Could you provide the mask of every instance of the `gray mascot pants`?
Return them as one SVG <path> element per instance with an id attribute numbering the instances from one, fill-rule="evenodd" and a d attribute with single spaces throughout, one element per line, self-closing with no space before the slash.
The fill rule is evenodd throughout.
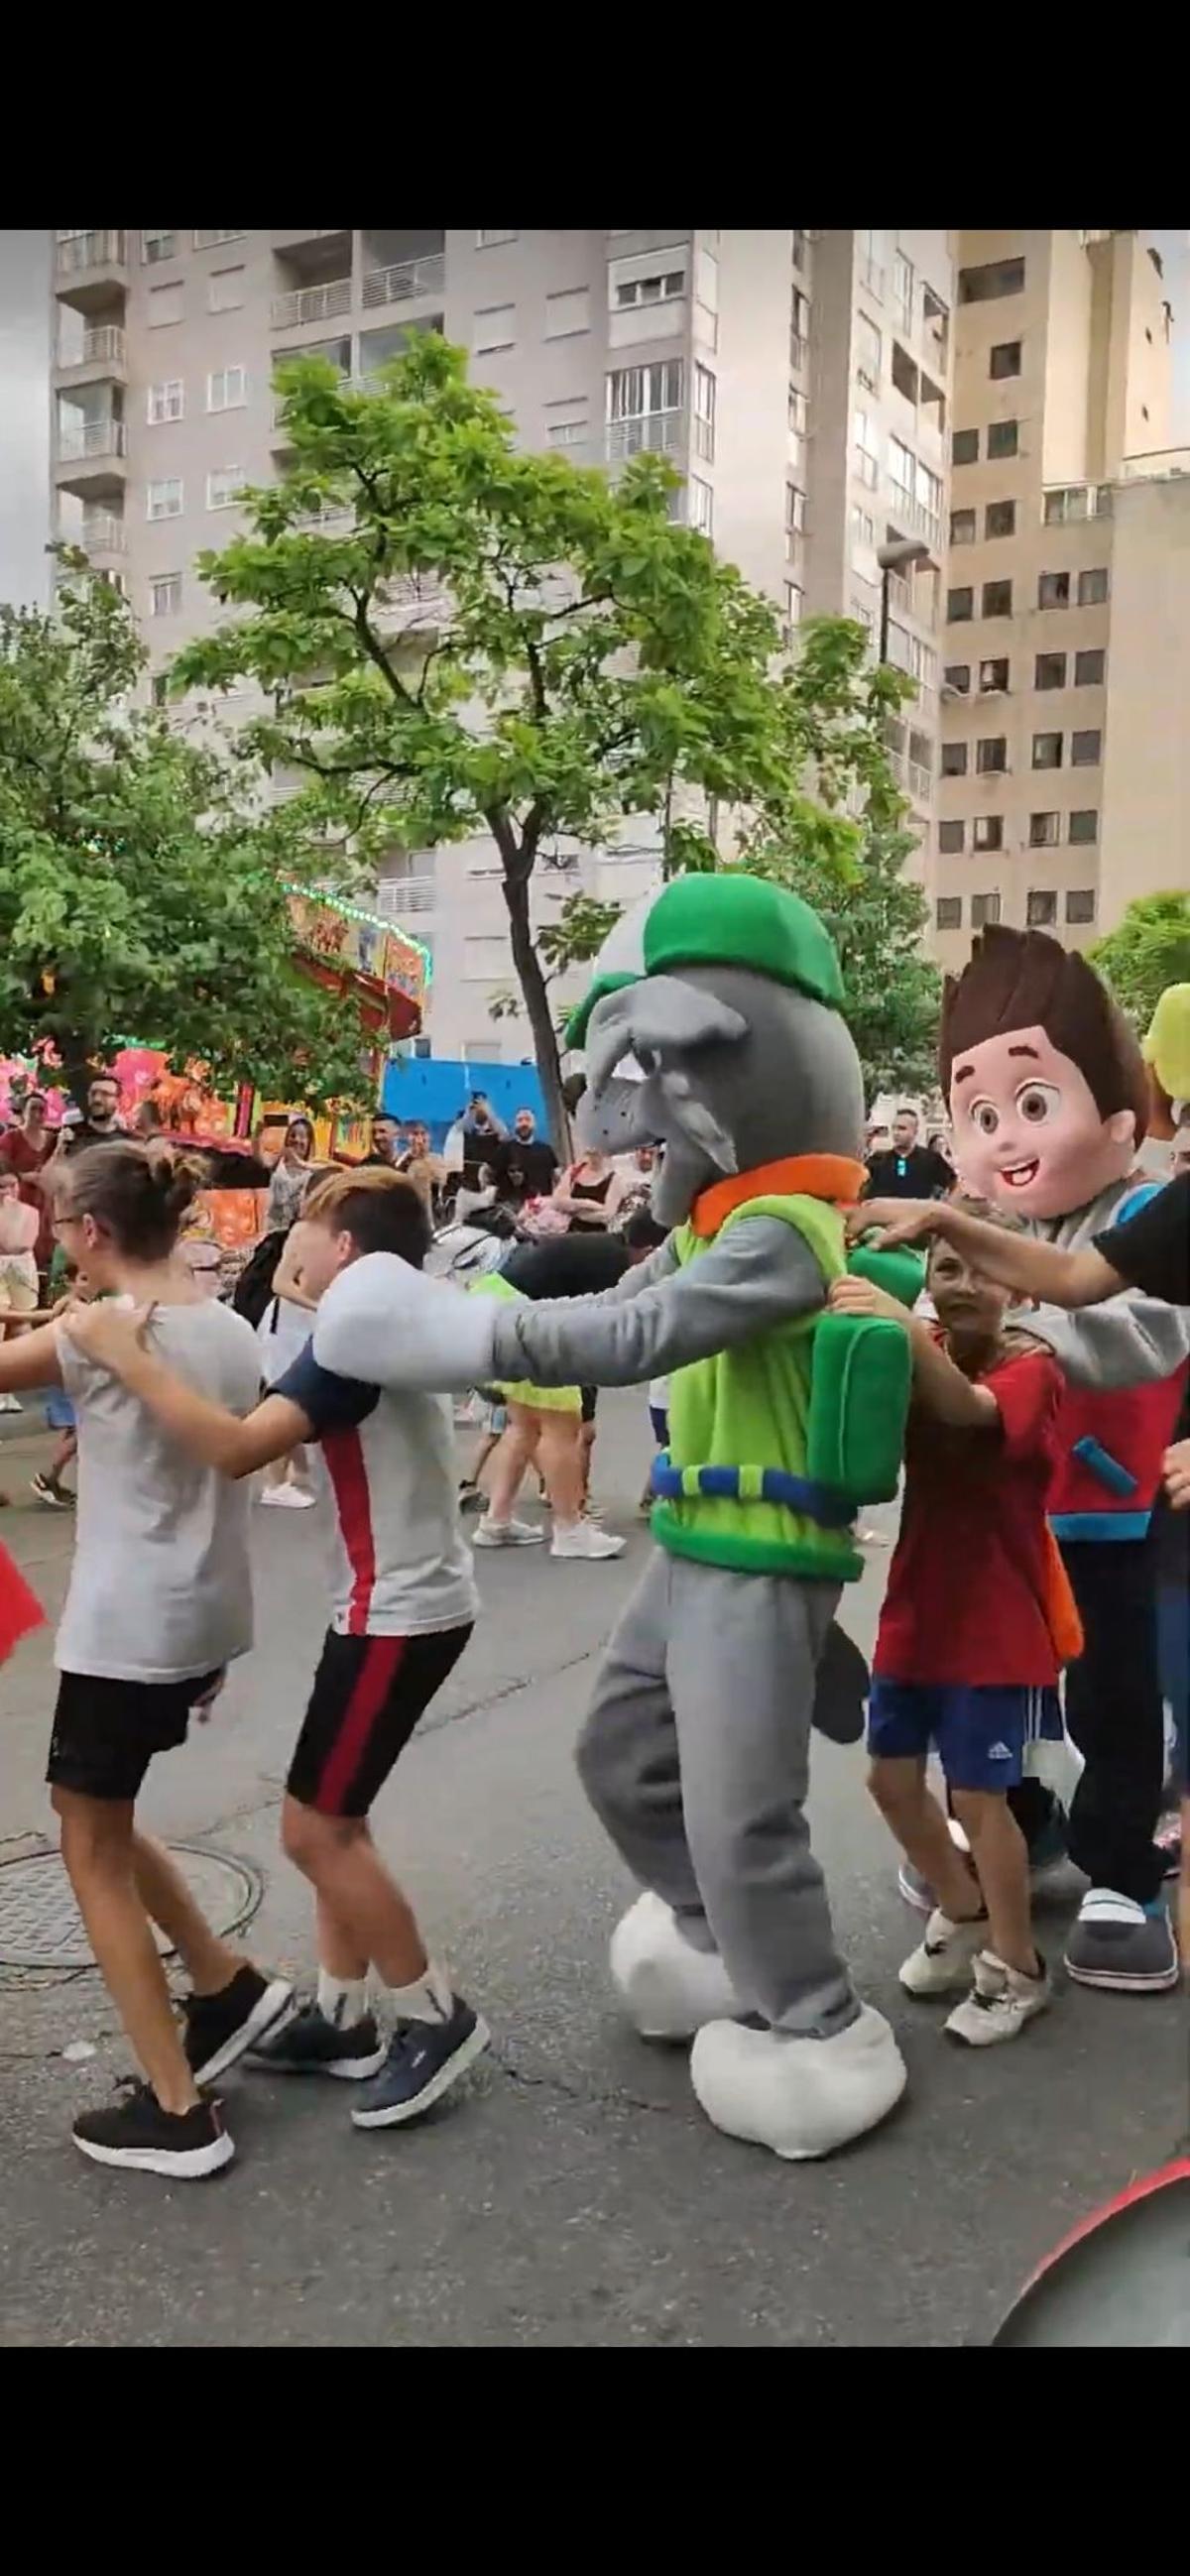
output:
<path id="1" fill-rule="evenodd" d="M 812 1853 L 805 1813 L 815 1668 L 840 1593 L 836 1584 L 737 1574 L 673 1557 L 658 1549 L 611 1637 L 576 1756 L 588 1797 L 633 1874 L 672 1908 L 695 1948 L 718 1948 L 742 2005 L 789 2033 L 830 2037 L 856 2017 L 859 2007 L 835 1944 L 822 1873 Z"/>

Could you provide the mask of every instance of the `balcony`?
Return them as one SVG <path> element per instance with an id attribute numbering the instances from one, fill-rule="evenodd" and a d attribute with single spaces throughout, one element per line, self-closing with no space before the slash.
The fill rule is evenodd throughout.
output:
<path id="1" fill-rule="evenodd" d="M 365 271 L 362 282 L 362 305 L 369 310 L 443 294 L 445 285 L 445 253 L 433 253 L 387 266 Z"/>
<path id="2" fill-rule="evenodd" d="M 84 518 L 80 541 L 83 549 L 90 558 L 124 554 L 126 550 L 126 533 L 123 520 L 111 514 L 97 513 Z"/>
<path id="3" fill-rule="evenodd" d="M 686 415 L 684 409 L 674 408 L 611 421 L 607 425 L 607 458 L 610 463 L 620 463 L 637 454 L 645 452 L 673 454 L 684 450 L 686 442 Z"/>
<path id="4" fill-rule="evenodd" d="M 931 799 L 932 779 L 930 770 L 901 751 L 889 750 L 890 765 L 898 781 L 907 791 L 912 801 L 918 805 L 928 807 Z"/>
<path id="5" fill-rule="evenodd" d="M 939 515 L 901 486 L 889 480 L 885 485 L 886 498 L 890 513 L 898 526 L 913 534 L 921 536 L 936 550 L 941 546 L 941 525 Z"/>
<path id="6" fill-rule="evenodd" d="M 1145 452 L 1123 459 L 1119 472 L 1119 481 L 1126 482 L 1166 479 L 1190 475 L 1190 446 L 1164 450 Z"/>
<path id="7" fill-rule="evenodd" d="M 1112 514 L 1112 490 L 1110 485 L 1081 483 L 1069 486 L 1049 488 L 1043 492 L 1042 520 L 1047 525 L 1076 523 Z"/>
<path id="8" fill-rule="evenodd" d="M 287 292 L 273 298 L 271 305 L 271 329 L 276 330 L 321 323 L 351 312 L 352 284 L 349 276 Z"/>
<path id="9" fill-rule="evenodd" d="M 437 909 L 437 882 L 432 872 L 383 878 L 376 889 L 375 909 L 381 917 L 398 923 L 409 917 L 433 914 Z"/>
<path id="10" fill-rule="evenodd" d="M 122 327 L 115 324 L 103 324 L 85 329 L 69 355 L 60 352 L 57 362 L 57 381 L 61 387 L 74 387 L 94 382 L 115 381 L 122 383 L 126 380 L 126 336 Z"/>
<path id="11" fill-rule="evenodd" d="M 127 288 L 127 238 L 124 230 L 100 229 L 73 233 L 55 244 L 55 290 L 60 299 L 83 311 L 109 304 L 117 293 Z"/>
<path id="12" fill-rule="evenodd" d="M 55 450 L 55 476 L 59 488 L 87 495 L 105 492 L 122 493 L 125 481 L 126 429 L 123 422 L 110 417 L 71 425 L 59 424 Z"/>

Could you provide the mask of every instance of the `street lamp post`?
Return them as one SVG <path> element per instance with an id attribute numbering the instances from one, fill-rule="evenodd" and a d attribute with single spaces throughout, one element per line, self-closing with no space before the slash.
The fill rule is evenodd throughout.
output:
<path id="1" fill-rule="evenodd" d="M 887 662 L 890 613 L 890 579 L 893 572 L 931 560 L 929 546 L 920 539 L 895 539 L 877 550 L 876 560 L 881 573 L 879 659 L 882 664 Z"/>

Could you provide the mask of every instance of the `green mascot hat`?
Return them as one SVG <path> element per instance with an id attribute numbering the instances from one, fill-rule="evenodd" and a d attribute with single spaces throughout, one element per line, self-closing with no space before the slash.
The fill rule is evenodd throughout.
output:
<path id="1" fill-rule="evenodd" d="M 732 965 L 794 988 L 834 1009 L 841 1008 L 845 996 L 835 946 L 818 916 L 801 898 L 774 882 L 738 871 L 684 874 L 669 881 L 660 892 L 619 919 L 597 956 L 592 986 L 565 1029 L 567 1046 L 582 1046 L 593 1009 L 607 995 L 648 975 L 673 972 L 694 966 Z"/>

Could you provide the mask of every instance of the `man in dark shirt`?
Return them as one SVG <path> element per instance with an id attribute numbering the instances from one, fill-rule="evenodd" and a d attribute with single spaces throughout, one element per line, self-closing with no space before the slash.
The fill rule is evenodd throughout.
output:
<path id="1" fill-rule="evenodd" d="M 955 1175 L 948 1161 L 932 1147 L 922 1146 L 918 1140 L 919 1122 L 917 1114 L 911 1107 L 899 1107 L 893 1122 L 891 1150 L 871 1154 L 867 1164 L 868 1177 L 863 1197 L 920 1199 L 939 1197 L 953 1187 Z"/>
<path id="2" fill-rule="evenodd" d="M 553 1191 L 559 1166 L 556 1154 L 548 1141 L 536 1139 L 534 1112 L 522 1107 L 515 1114 L 512 1136 L 498 1146 L 489 1159 L 495 1175 L 497 1198 L 518 1209 L 529 1199 L 549 1196 Z"/>
<path id="3" fill-rule="evenodd" d="M 96 1075 L 88 1086 L 86 1116 L 70 1126 L 64 1121 L 60 1136 L 60 1150 L 76 1153 L 96 1144 L 127 1141 L 127 1134 L 119 1116 L 120 1088 L 113 1075 Z"/>

